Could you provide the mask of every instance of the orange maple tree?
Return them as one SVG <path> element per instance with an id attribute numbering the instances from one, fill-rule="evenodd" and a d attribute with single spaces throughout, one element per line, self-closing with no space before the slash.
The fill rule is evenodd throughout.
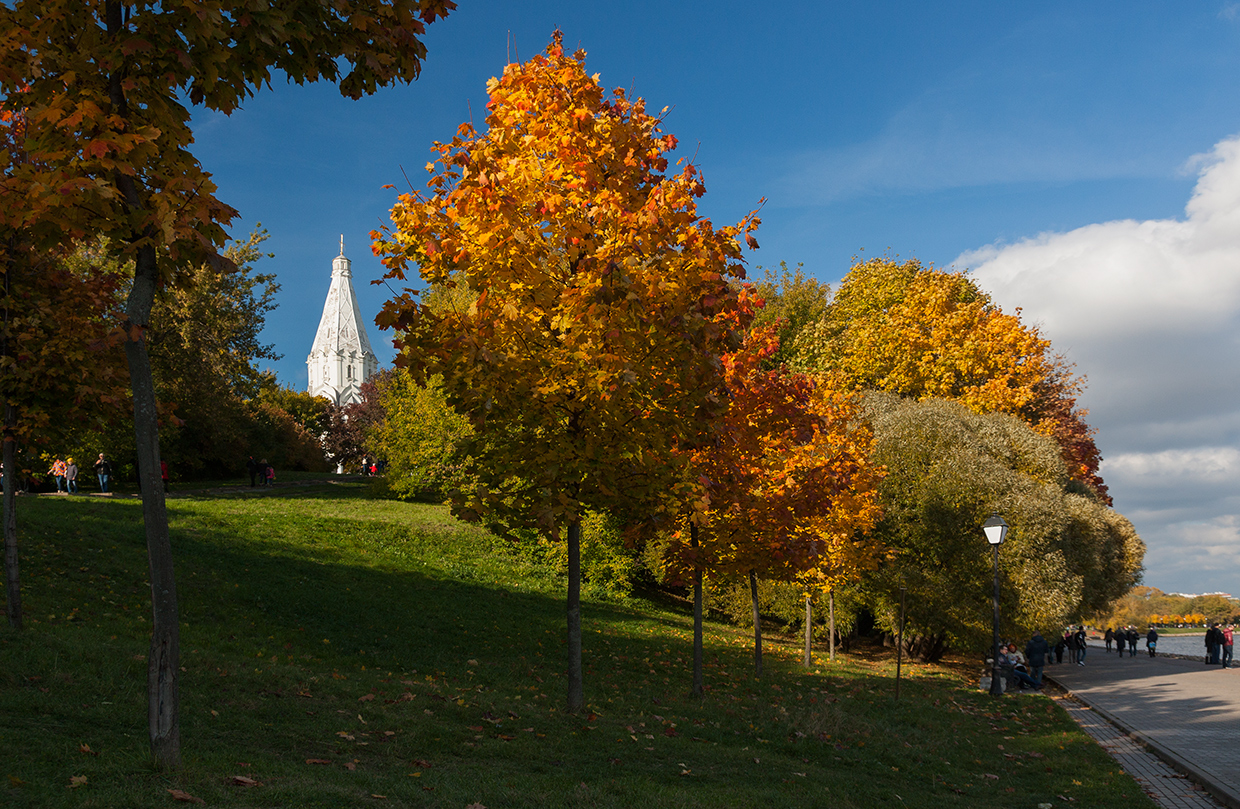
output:
<path id="1" fill-rule="evenodd" d="M 774 325 L 753 329 L 742 349 L 724 358 L 729 404 L 716 439 L 692 452 L 692 468 L 704 490 L 686 519 L 689 540 L 671 547 L 671 568 L 693 572 L 696 603 L 703 571 L 748 577 L 753 607 L 756 673 L 762 674 L 762 649 L 757 583 L 758 577 L 790 582 L 811 571 L 828 574 L 857 564 L 862 554 L 853 538 L 868 531 L 880 515 L 877 485 L 883 474 L 870 460 L 872 433 L 859 418 L 851 398 L 804 374 L 789 373 L 785 368 L 763 369 L 763 361 L 779 349 Z M 700 647 L 700 612 L 695 621 L 695 647 Z M 695 670 L 694 690 L 700 692 L 700 674 Z"/>
<path id="2" fill-rule="evenodd" d="M 408 290 L 388 301 L 377 322 L 400 333 L 401 359 L 420 381 L 441 374 L 443 391 L 453 408 L 471 419 L 475 431 L 461 455 L 470 457 L 476 486 L 452 495 L 456 515 L 537 529 L 568 542 L 568 709 L 582 707 L 579 594 L 580 526 L 585 509 L 656 507 L 685 484 L 676 448 L 698 440 L 721 409 L 721 354 L 736 347 L 749 320 L 748 291 L 730 282 L 745 278 L 738 239 L 758 227 L 755 213 L 735 225 L 717 227 L 697 214 L 696 200 L 706 192 L 699 171 L 688 163 L 669 176 L 667 155 L 677 144 L 640 100 L 618 89 L 609 93 L 585 70 L 585 53 L 565 54 L 558 31 L 545 52 L 490 81 L 485 130 L 464 123 L 449 143 L 435 143 L 426 192 L 403 195 L 391 212 L 394 228 L 372 234 L 392 278 L 404 281 L 414 264 L 428 285 L 468 291 L 461 306 L 435 309 Z"/>
<path id="3" fill-rule="evenodd" d="M 189 150 L 193 140 L 185 101 L 228 113 L 270 80 L 273 69 L 298 83 L 324 78 L 339 83 L 342 93 L 355 99 L 393 81 L 409 81 L 417 77 L 426 49 L 418 39 L 426 25 L 455 7 L 451 0 L 355 0 L 349 3 L 298 3 L 256 4 L 242 0 L 165 0 L 154 4 L 117 0 L 16 0 L 0 5 L 0 109 L 25 115 L 27 161 L 8 166 L 1 236 L 16 233 L 37 252 L 87 237 L 104 236 L 135 269 L 127 302 L 124 345 L 130 373 L 152 592 L 153 630 L 148 666 L 148 723 L 153 757 L 162 767 L 179 764 L 178 705 L 179 637 L 174 576 L 161 481 L 156 402 L 145 338 L 157 286 L 176 282 L 181 269 L 206 263 L 227 268 L 218 251 L 235 211 L 215 198 L 216 186 Z"/>

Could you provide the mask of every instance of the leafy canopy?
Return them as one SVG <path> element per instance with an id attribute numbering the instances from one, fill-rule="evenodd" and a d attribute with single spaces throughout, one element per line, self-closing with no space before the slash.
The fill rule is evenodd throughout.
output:
<path id="1" fill-rule="evenodd" d="M 1007 413 L 1022 419 L 1038 432 L 1053 437 L 1060 446 L 1071 476 L 1107 503 L 1106 488 L 1098 474 L 1100 458 L 1084 413 L 1075 406 L 1083 382 L 1063 359 L 1052 353 L 1050 343 L 1037 329 L 1021 323 L 1020 312 L 1005 314 L 965 274 L 942 272 L 913 260 L 902 263 L 884 257 L 859 263 L 849 272 L 820 320 L 796 335 L 794 356 L 798 367 L 827 376 L 844 390 L 881 390 L 920 400 L 939 398 L 956 400 L 978 413 Z"/>
<path id="2" fill-rule="evenodd" d="M 705 185 L 694 165 L 665 175 L 676 138 L 661 131 L 661 120 L 619 88 L 608 94 L 585 69 L 585 52 L 565 55 L 558 31 L 546 52 L 490 81 L 485 131 L 463 123 L 453 141 L 435 144 L 426 192 L 403 195 L 392 211 L 393 229 L 373 234 L 391 278 L 404 280 L 412 264 L 432 286 L 451 289 L 464 284 L 474 294 L 465 308 L 430 306 L 408 290 L 387 303 L 377 322 L 401 332 L 402 358 L 419 382 L 441 374 L 443 394 L 454 409 L 469 418 L 476 432 L 465 443 L 479 486 L 455 499 L 456 510 L 468 517 L 502 513 L 515 523 L 548 529 L 580 519 L 586 503 L 602 509 L 619 500 L 654 502 L 682 477 L 675 472 L 674 449 L 699 440 L 710 418 L 720 410 L 721 354 L 739 345 L 739 329 L 749 321 L 748 291 L 732 283 L 745 278 L 737 236 L 758 227 L 753 213 L 736 225 L 717 228 L 695 210 Z"/>

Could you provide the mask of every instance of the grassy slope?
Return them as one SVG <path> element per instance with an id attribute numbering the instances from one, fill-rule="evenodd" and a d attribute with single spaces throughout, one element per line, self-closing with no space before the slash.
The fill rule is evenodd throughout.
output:
<path id="1" fill-rule="evenodd" d="M 359 486 L 337 485 L 170 503 L 182 620 L 182 733 L 185 767 L 173 776 L 152 771 L 146 760 L 145 659 L 149 626 L 144 547 L 136 500 L 25 498 L 19 504 L 28 628 L 20 635 L 0 630 L 0 805 L 19 807 L 177 806 L 167 789 L 176 788 L 219 806 L 629 807 L 989 806 L 1030 807 L 1064 796 L 1090 807 L 1149 807 L 1154 804 L 1047 698 L 1021 696 L 994 703 L 946 667 L 906 666 L 901 701 L 894 703 L 891 661 L 853 658 L 806 673 L 793 646 L 773 645 L 764 682 L 752 680 L 748 637 L 728 626 L 707 627 L 707 699 L 688 700 L 691 626 L 687 618 L 638 601 L 625 605 L 588 604 L 584 612 L 587 715 L 564 716 L 563 613 L 560 582 L 511 555 L 487 534 L 452 520 L 442 508 L 366 500 Z M 262 783 L 249 788 L 229 784 L 239 774 Z"/>

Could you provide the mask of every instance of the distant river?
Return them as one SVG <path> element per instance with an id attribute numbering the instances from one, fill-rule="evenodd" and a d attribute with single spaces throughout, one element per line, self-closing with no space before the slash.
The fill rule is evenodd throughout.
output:
<path id="1" fill-rule="evenodd" d="M 1205 652 L 1204 633 L 1197 635 L 1160 635 L 1157 648 L 1159 652 L 1203 657 Z M 1091 654 L 1096 649 L 1105 654 L 1105 642 L 1099 639 L 1089 639 Z M 1141 633 L 1138 640 L 1137 648 L 1138 654 L 1146 655 L 1145 634 Z"/>

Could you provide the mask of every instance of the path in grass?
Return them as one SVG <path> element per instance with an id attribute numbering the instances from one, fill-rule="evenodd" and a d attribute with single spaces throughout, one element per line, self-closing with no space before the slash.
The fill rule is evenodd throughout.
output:
<path id="1" fill-rule="evenodd" d="M 1151 807 L 1138 788 L 1052 701 L 1036 695 L 991 700 L 950 667 L 906 665 L 901 701 L 893 701 L 893 662 L 852 658 L 806 672 L 794 644 L 773 646 L 763 682 L 751 679 L 748 633 L 717 624 L 707 627 L 706 699 L 690 700 L 690 618 L 643 601 L 585 604 L 584 620 L 587 712 L 565 716 L 562 582 L 481 530 L 453 521 L 443 508 L 366 499 L 364 486 L 322 486 L 219 499 L 179 499 L 169 503 L 182 618 L 182 773 L 153 773 L 146 764 L 145 655 L 150 623 L 139 503 L 130 499 L 36 498 L 19 504 L 28 630 L 0 633 L 0 801 L 7 806 L 172 806 L 171 788 L 222 806 L 277 806 L 584 807 L 1029 806 L 1071 798 L 1085 807 Z M 236 775 L 262 784 L 238 787 Z"/>

